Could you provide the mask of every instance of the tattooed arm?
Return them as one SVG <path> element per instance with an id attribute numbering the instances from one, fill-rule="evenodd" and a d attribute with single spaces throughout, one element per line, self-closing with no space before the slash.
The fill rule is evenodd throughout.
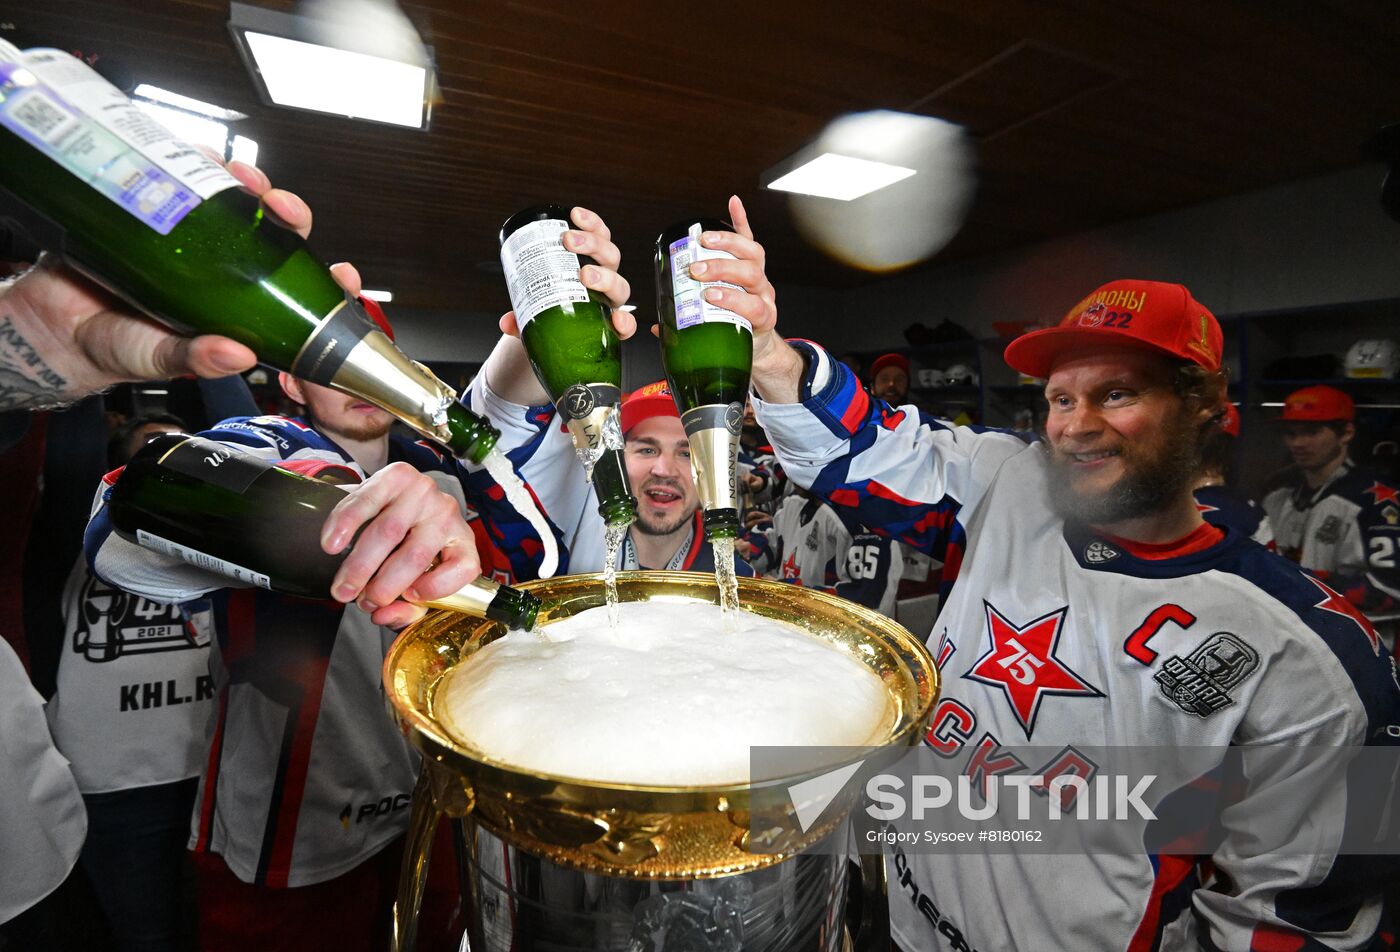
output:
<path id="1" fill-rule="evenodd" d="M 231 339 L 209 335 L 186 339 L 148 319 L 133 314 L 111 296 L 67 268 L 47 259 L 0 289 L 0 411 L 60 406 L 123 381 L 162 380 L 186 374 L 215 378 L 248 369 L 256 362 L 252 351 Z M 256 168 L 235 161 L 228 168 L 284 224 L 304 237 L 310 232 L 312 213 L 298 196 L 272 188 L 266 176 Z"/>
<path id="2" fill-rule="evenodd" d="M 222 376 L 252 367 L 254 360 L 251 350 L 233 341 L 216 337 L 182 338 L 150 321 L 123 311 L 100 290 L 64 268 L 43 262 L 0 292 L 0 410 L 58 407 L 122 381 L 161 380 L 188 373 L 204 376 Z"/>

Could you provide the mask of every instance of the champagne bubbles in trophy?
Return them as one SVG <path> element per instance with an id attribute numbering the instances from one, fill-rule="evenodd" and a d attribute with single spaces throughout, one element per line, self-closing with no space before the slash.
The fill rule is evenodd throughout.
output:
<path id="1" fill-rule="evenodd" d="M 832 122 L 815 141 L 765 176 L 766 187 L 789 192 L 794 222 L 807 240 L 844 264 L 870 271 L 892 271 L 924 261 L 946 245 L 963 225 L 976 188 L 975 150 L 963 126 L 932 117 L 889 111 L 874 111 L 844 116 Z"/>

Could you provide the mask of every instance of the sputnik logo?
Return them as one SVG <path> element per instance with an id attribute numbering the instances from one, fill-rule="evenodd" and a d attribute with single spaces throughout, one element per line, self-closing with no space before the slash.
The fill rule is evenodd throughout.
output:
<path id="1" fill-rule="evenodd" d="M 788 795 L 794 807 L 801 830 L 806 834 L 863 764 L 864 760 L 860 760 L 788 787 Z"/>

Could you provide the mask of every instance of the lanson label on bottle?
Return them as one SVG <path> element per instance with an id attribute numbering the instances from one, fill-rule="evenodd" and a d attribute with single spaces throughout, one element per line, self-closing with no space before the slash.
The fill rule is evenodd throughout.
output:
<path id="1" fill-rule="evenodd" d="M 267 464 L 251 454 L 237 450 L 215 441 L 191 437 L 167 452 L 160 460 L 160 466 L 240 495 L 266 471 Z"/>
<path id="2" fill-rule="evenodd" d="M 523 225 L 507 238 L 501 248 L 501 260 L 510 298 L 521 330 L 541 312 L 561 304 L 586 302 L 590 299 L 587 290 L 579 279 L 580 262 L 578 256 L 564 248 L 561 235 L 570 227 L 567 222 L 556 219 L 545 219 Z"/>
<path id="3" fill-rule="evenodd" d="M 750 322 L 736 313 L 705 300 L 704 291 L 712 286 L 743 290 L 737 286 L 727 282 L 698 282 L 690 275 L 690 267 L 695 262 L 718 259 L 734 260 L 735 256 L 725 251 L 705 248 L 700 242 L 701 228 L 698 223 L 691 227 L 688 236 L 670 244 L 669 250 L 672 272 L 677 330 L 704 323 L 717 322 L 734 324 L 752 330 Z"/>
<path id="4" fill-rule="evenodd" d="M 42 49 L 0 56 L 0 123 L 163 236 L 205 199 L 239 183 L 229 173 L 198 150 L 173 136 L 87 65 L 61 51 Z"/>

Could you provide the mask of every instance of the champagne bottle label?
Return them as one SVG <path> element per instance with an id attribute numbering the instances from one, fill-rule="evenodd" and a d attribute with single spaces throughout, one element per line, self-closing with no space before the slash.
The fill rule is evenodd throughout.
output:
<path id="1" fill-rule="evenodd" d="M 143 547 L 181 560 L 196 567 L 230 578 L 245 586 L 250 585 L 270 590 L 272 586 L 269 576 L 174 542 L 144 530 L 136 530 L 138 544 Z"/>
<path id="2" fill-rule="evenodd" d="M 61 51 L 40 49 L 0 57 L 0 123 L 163 236 L 169 233 L 181 219 L 208 197 L 240 183 L 202 153 L 171 135 L 86 64 Z"/>
<path id="3" fill-rule="evenodd" d="M 529 223 L 518 228 L 501 246 L 501 259 L 511 301 L 521 330 L 540 313 L 552 307 L 567 303 L 583 303 L 589 300 L 588 292 L 579 279 L 580 262 L 578 256 L 564 248 L 561 235 L 570 227 L 567 222 L 556 219 L 547 219 Z"/>
<path id="4" fill-rule="evenodd" d="M 159 460 L 160 465 L 179 473 L 240 495 L 260 476 L 267 470 L 269 464 L 251 454 L 240 452 L 215 441 L 197 438 L 191 438 L 174 447 Z"/>
<path id="5" fill-rule="evenodd" d="M 682 414 L 682 421 L 687 436 L 693 436 L 701 430 L 725 430 L 732 436 L 739 436 L 742 426 L 744 406 L 737 402 L 726 404 L 705 405 L 696 407 Z"/>
<path id="6" fill-rule="evenodd" d="M 557 403 L 557 408 L 566 422 L 581 419 L 586 419 L 593 415 L 599 407 L 609 407 L 618 404 L 621 399 L 621 389 L 610 384 L 599 383 L 587 384 L 579 383 L 569 387 L 562 395 Z"/>
<path id="7" fill-rule="evenodd" d="M 561 417 L 567 426 L 577 449 L 583 451 L 621 448 L 622 441 L 616 420 L 616 407 L 621 398 L 620 388 L 607 384 L 580 384 L 569 387 L 555 404 Z M 615 435 L 609 430 L 617 430 Z"/>
<path id="8" fill-rule="evenodd" d="M 705 405 L 688 410 L 680 416 L 689 441 L 697 493 L 705 509 L 737 509 L 739 505 L 736 472 L 739 437 L 743 416 L 743 406 L 737 403 Z"/>
<path id="9" fill-rule="evenodd" d="M 681 330 L 701 323 L 718 322 L 735 324 L 752 332 L 751 322 L 736 313 L 705 300 L 704 291 L 711 287 L 723 287 L 740 290 L 737 286 L 727 282 L 698 282 L 690 274 L 690 266 L 695 262 L 718 259 L 734 260 L 734 256 L 728 252 L 703 247 L 699 239 L 703 229 L 697 224 L 691 227 L 689 234 L 669 245 L 677 329 Z"/>
<path id="10" fill-rule="evenodd" d="M 324 386 L 331 386 L 337 372 L 345 362 L 356 345 L 376 328 L 358 301 L 348 298 L 331 312 L 306 341 L 291 368 L 291 375 Z"/>

